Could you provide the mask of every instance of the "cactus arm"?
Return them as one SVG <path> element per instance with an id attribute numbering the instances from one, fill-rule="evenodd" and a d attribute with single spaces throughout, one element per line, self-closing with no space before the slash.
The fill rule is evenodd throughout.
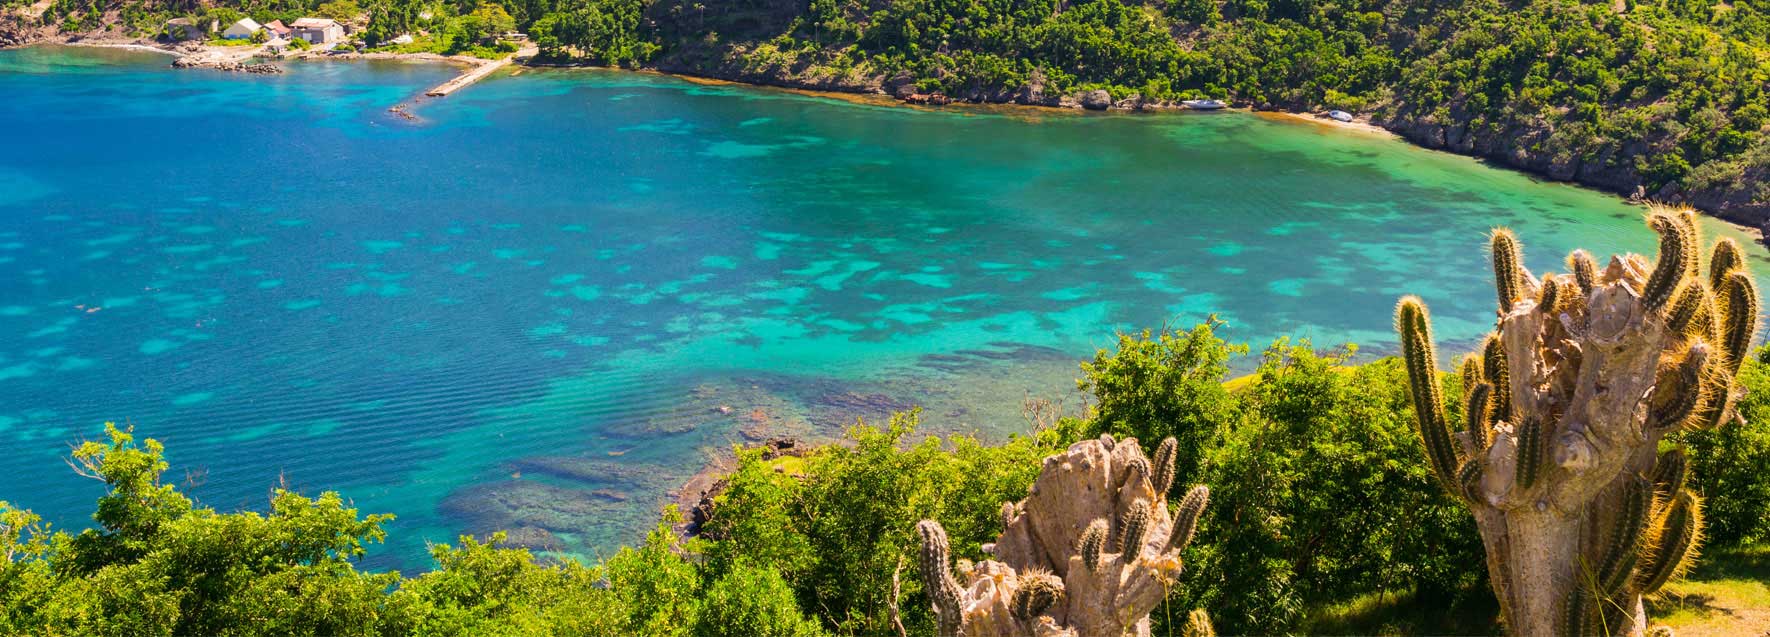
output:
<path id="1" fill-rule="evenodd" d="M 1419 298 L 1410 296 L 1402 299 L 1396 310 L 1396 325 L 1400 335 L 1419 432 L 1424 446 L 1440 483 L 1450 492 L 1457 493 L 1460 489 L 1456 482 L 1458 464 L 1456 454 L 1442 407 L 1441 394 L 1437 378 L 1437 357 L 1432 338 L 1427 308 Z"/>
<path id="2" fill-rule="evenodd" d="M 1166 497 L 1172 486 L 1175 477 L 1177 449 L 1178 444 L 1176 439 L 1170 436 L 1164 439 L 1157 449 L 1153 459 L 1155 473 L 1154 477 L 1153 486 L 1158 496 L 1162 498 Z"/>
<path id="3" fill-rule="evenodd" d="M 1736 270 L 1725 275 L 1721 288 L 1722 306 L 1725 310 L 1721 323 L 1721 344 L 1731 374 L 1736 374 L 1748 352 L 1757 330 L 1759 314 L 1761 310 L 1759 298 L 1755 283 L 1749 274 L 1741 270 Z"/>
<path id="4" fill-rule="evenodd" d="M 1744 267 L 1745 263 L 1744 253 L 1739 244 L 1732 239 L 1724 237 L 1718 240 L 1711 253 L 1708 282 L 1710 290 L 1719 290 L 1727 274 Z"/>
<path id="5" fill-rule="evenodd" d="M 1590 295 L 1597 285 L 1597 270 L 1595 262 L 1591 254 L 1582 249 L 1575 249 L 1566 260 L 1569 270 L 1574 276 L 1577 285 L 1584 294 Z"/>
<path id="6" fill-rule="evenodd" d="M 1665 307 L 1685 278 L 1693 269 L 1696 255 L 1695 232 L 1680 215 L 1667 211 L 1660 211 L 1652 214 L 1647 224 L 1660 236 L 1659 253 L 1653 270 L 1642 292 L 1642 302 L 1649 311 L 1657 311 Z"/>
<path id="7" fill-rule="evenodd" d="M 1526 276 L 1523 271 L 1521 250 L 1515 235 L 1508 228 L 1496 228 L 1491 235 L 1491 250 L 1499 308 L 1502 313 L 1509 313 L 1515 301 L 1522 297 Z"/>
<path id="8" fill-rule="evenodd" d="M 1607 538 L 1602 546 L 1603 550 L 1598 573 L 1600 585 L 1606 593 L 1617 594 L 1633 572 L 1642 543 L 1648 530 L 1654 495 L 1653 485 L 1647 478 L 1638 475 L 1629 478 L 1623 488 Z"/>
<path id="9" fill-rule="evenodd" d="M 1494 387 L 1493 405 L 1491 415 L 1494 422 L 1509 421 L 1512 407 L 1512 391 L 1509 364 L 1503 345 L 1498 334 L 1489 334 L 1483 343 L 1483 372 L 1487 382 Z"/>
<path id="10" fill-rule="evenodd" d="M 1678 494 L 1660 520 L 1656 543 L 1649 548 L 1643 568 L 1636 575 L 1635 586 L 1643 594 L 1650 594 L 1658 591 L 1669 581 L 1688 570 L 1701 539 L 1702 521 L 1700 501 L 1687 489 Z"/>
<path id="11" fill-rule="evenodd" d="M 958 637 L 962 619 L 960 602 L 962 594 L 958 584 L 950 573 L 950 547 L 945 529 L 935 520 L 922 520 L 916 527 L 920 540 L 919 566 L 937 617 L 939 637 Z"/>
<path id="12" fill-rule="evenodd" d="M 1203 485 L 1198 485 L 1189 490 L 1176 512 L 1168 545 L 1170 551 L 1182 551 L 1191 543 L 1199 520 L 1209 501 L 1210 489 Z"/>
<path id="13" fill-rule="evenodd" d="M 1492 433 L 1491 424 L 1493 420 L 1489 413 L 1492 401 L 1493 386 L 1481 381 L 1469 392 L 1465 409 L 1465 430 L 1469 433 L 1476 450 L 1486 449 L 1491 443 Z"/>
<path id="14" fill-rule="evenodd" d="M 1543 472 L 1544 457 L 1547 444 L 1547 433 L 1540 421 L 1533 419 L 1527 421 L 1516 430 L 1516 455 L 1514 484 L 1519 488 L 1527 490 L 1533 487 Z"/>

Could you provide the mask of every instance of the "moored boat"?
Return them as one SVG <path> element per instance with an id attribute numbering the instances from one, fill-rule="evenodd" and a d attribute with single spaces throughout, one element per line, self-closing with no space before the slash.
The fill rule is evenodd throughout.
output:
<path id="1" fill-rule="evenodd" d="M 1190 109 L 1199 110 L 1216 110 L 1226 108 L 1228 104 L 1220 100 L 1210 99 L 1204 99 L 1200 100 L 1183 100 L 1181 103 Z"/>
<path id="2" fill-rule="evenodd" d="M 1326 114 L 1329 118 L 1339 122 L 1344 122 L 1348 123 L 1353 121 L 1354 117 L 1353 115 L 1345 111 L 1339 110 L 1331 110 Z"/>

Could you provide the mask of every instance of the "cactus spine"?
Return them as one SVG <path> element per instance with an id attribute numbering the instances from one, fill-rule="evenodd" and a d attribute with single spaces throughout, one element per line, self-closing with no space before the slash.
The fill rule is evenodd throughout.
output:
<path id="1" fill-rule="evenodd" d="M 1709 428 L 1731 421 L 1740 395 L 1733 379 L 1758 329 L 1759 295 L 1738 245 L 1724 241 L 1715 248 L 1706 277 L 1701 270 L 1696 222 L 1690 212 L 1655 209 L 1646 222 L 1660 238 L 1656 263 L 1637 255 L 1615 256 L 1602 268 L 1583 250 L 1567 256 L 1569 275 L 1533 277 L 1523 268 L 1518 238 L 1503 229 L 1493 232 L 1491 244 L 1500 311 L 1495 330 L 1460 369 L 1468 400 L 1464 430 L 1452 433 L 1445 421 L 1428 310 L 1417 297 L 1403 297 L 1396 309 L 1396 323 L 1425 458 L 1440 481 L 1473 511 L 1489 557 L 1490 579 L 1511 635 L 1644 635 L 1647 621 L 1642 596 L 1658 590 L 1690 565 L 1701 537 L 1701 501 L 1685 487 L 1687 460 L 1679 449 L 1659 454 L 1660 439 L 1682 427 Z M 1512 383 L 1513 368 L 1529 382 Z"/>
<path id="2" fill-rule="evenodd" d="M 943 637 L 1068 637 L 1148 635 L 1148 613 L 1161 603 L 1183 566 L 1182 555 L 1208 501 L 1208 489 L 1200 486 L 1191 489 L 1171 516 L 1164 487 L 1173 480 L 1177 441 L 1165 439 L 1152 463 L 1135 439 L 1103 438 L 1072 444 L 1065 452 L 1047 458 L 1027 498 L 1002 508 L 1007 524 L 996 542 L 983 546 L 995 559 L 981 561 L 965 573 L 965 586 L 953 581 L 945 561 L 950 557 L 946 536 L 937 522 L 925 519 L 916 526 L 922 542 L 922 571 Z"/>

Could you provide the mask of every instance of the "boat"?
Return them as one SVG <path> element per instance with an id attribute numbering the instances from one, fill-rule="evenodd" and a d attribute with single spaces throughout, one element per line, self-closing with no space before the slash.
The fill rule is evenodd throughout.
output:
<path id="1" fill-rule="evenodd" d="M 1228 105 L 1223 101 L 1212 99 L 1204 99 L 1200 100 L 1183 100 L 1181 103 L 1190 109 L 1199 110 L 1216 110 L 1225 108 Z"/>
<path id="2" fill-rule="evenodd" d="M 1354 116 L 1346 111 L 1338 110 L 1331 110 L 1326 114 L 1329 118 L 1339 122 L 1353 122 Z"/>

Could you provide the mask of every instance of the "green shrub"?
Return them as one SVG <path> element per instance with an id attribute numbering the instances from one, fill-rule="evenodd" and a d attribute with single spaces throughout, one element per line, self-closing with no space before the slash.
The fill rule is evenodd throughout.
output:
<path id="1" fill-rule="evenodd" d="M 1078 388 L 1092 394 L 1098 403 L 1086 435 L 1091 438 L 1105 432 L 1153 443 L 1170 436 L 1177 438 L 1176 476 L 1196 476 L 1202 450 L 1214 445 L 1221 434 L 1236 418 L 1236 404 L 1223 383 L 1231 357 L 1247 354 L 1246 345 L 1231 345 L 1214 335 L 1221 323 L 1214 318 L 1185 332 L 1164 329 L 1157 333 L 1119 334 L 1117 352 L 1098 351 L 1093 361 L 1082 364 Z M 1176 482 L 1176 488 L 1183 492 L 1187 485 Z"/>

